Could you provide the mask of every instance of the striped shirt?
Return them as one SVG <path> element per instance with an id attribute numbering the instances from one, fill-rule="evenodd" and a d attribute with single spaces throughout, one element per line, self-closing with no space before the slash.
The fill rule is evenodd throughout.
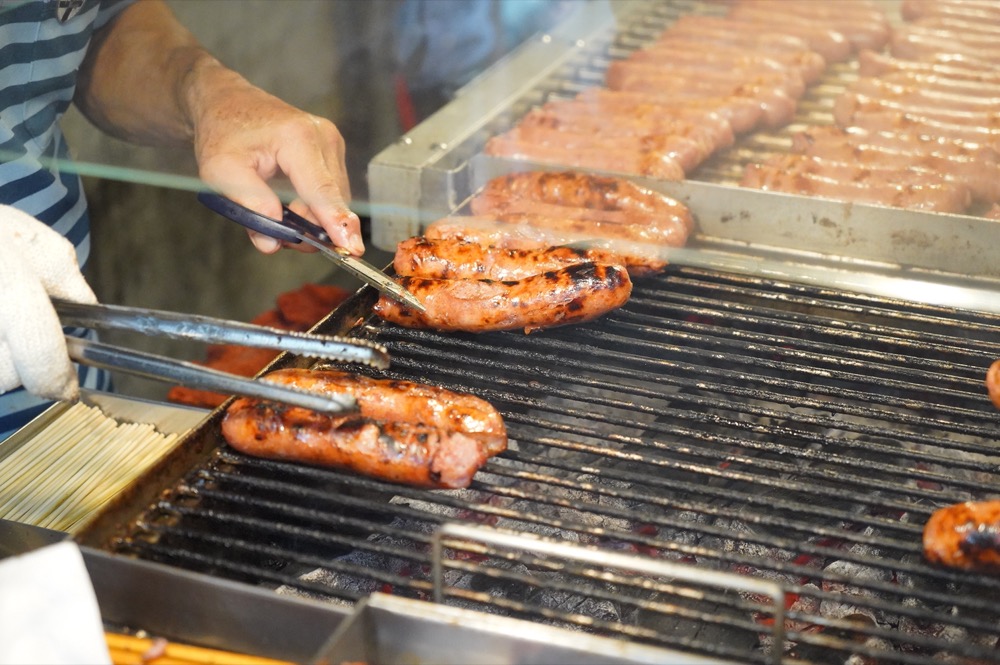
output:
<path id="1" fill-rule="evenodd" d="M 79 175 L 59 169 L 59 161 L 70 159 L 58 122 L 72 101 L 78 72 L 94 32 L 108 23 L 133 0 L 14 0 L 0 0 L 0 202 L 17 207 L 52 227 L 73 242 L 81 268 L 86 265 L 90 250 L 90 230 L 85 198 Z M 51 403 L 33 396 L 20 388 L 0 396 L 0 441 L 42 412 Z M 81 386 L 90 389 L 106 389 L 110 387 L 107 373 L 83 366 L 77 368 Z M 68 329 L 67 334 L 90 336 L 91 332 L 80 329 Z M 76 11 L 64 15 L 68 6 Z"/>

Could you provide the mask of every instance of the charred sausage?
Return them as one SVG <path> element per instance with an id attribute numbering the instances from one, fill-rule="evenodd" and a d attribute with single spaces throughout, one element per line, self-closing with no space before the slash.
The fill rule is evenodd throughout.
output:
<path id="1" fill-rule="evenodd" d="M 928 561 L 948 567 L 987 572 L 1000 572 L 1000 500 L 978 502 L 967 502 L 942 508 L 933 513 L 924 528 L 923 537 L 924 554 Z"/>
<path id="2" fill-rule="evenodd" d="M 548 272 L 518 281 L 505 282 L 486 280 L 441 280 L 413 277 L 400 277 L 397 281 L 426 307 L 422 314 L 382 295 L 373 310 L 382 319 L 405 327 L 428 328 L 445 331 L 483 332 L 522 329 L 528 333 L 552 327 L 589 321 L 623 305 L 629 299 L 632 285 L 626 270 L 617 266 L 586 263 L 556 271 Z"/>
<path id="3" fill-rule="evenodd" d="M 451 391 L 441 387 L 403 380 L 379 379 L 337 370 L 282 369 L 268 373 L 267 380 L 309 391 L 325 393 L 348 393 L 356 399 L 362 416 L 384 422 L 394 421 L 428 425 L 437 429 L 459 432 L 480 441 L 489 455 L 495 455 L 506 449 L 507 439 L 505 425 L 499 412 L 488 402 L 472 395 Z"/>
<path id="4" fill-rule="evenodd" d="M 548 172 L 532 171 L 507 174 L 493 179 L 486 184 L 471 203 L 474 214 L 481 215 L 506 213 L 515 202 L 529 201 L 559 206 L 560 216 L 614 222 L 647 224 L 661 218 L 677 219 L 688 230 L 694 225 L 688 207 L 670 196 L 640 186 L 625 179 L 572 172 Z"/>
<path id="5" fill-rule="evenodd" d="M 621 264 L 619 260 L 609 252 L 596 249 L 578 249 L 566 247 L 548 247 L 536 249 L 507 249 L 485 246 L 468 240 L 452 239 L 431 239 L 424 237 L 415 237 L 399 242 L 394 258 L 394 269 L 398 275 L 442 279 L 485 279 L 497 281 L 516 281 L 540 274 L 588 262 L 609 265 Z"/>
<path id="6" fill-rule="evenodd" d="M 615 238 L 596 239 L 592 236 L 546 228 L 530 222 L 527 215 L 501 216 L 500 220 L 489 217 L 460 216 L 443 218 L 434 222 L 426 229 L 424 237 L 429 240 L 462 240 L 484 246 L 515 250 L 536 250 L 582 242 L 591 247 L 608 253 L 612 264 L 625 266 L 631 278 L 643 277 L 662 272 L 667 262 L 659 257 L 645 244 L 625 242 Z"/>
<path id="7" fill-rule="evenodd" d="M 985 383 L 991 400 L 995 407 L 1000 409 L 1000 359 L 993 362 L 987 372 Z M 995 212 L 991 209 L 991 213 Z"/>
<path id="8" fill-rule="evenodd" d="M 476 471 L 484 464 L 487 456 L 483 446 L 473 438 L 459 432 L 452 432 L 421 424 L 377 421 L 361 417 L 333 417 L 304 409 L 242 397 L 231 405 L 222 423 L 223 436 L 234 449 L 252 456 L 347 469 L 368 476 L 419 487 L 440 488 L 467 487 Z"/>

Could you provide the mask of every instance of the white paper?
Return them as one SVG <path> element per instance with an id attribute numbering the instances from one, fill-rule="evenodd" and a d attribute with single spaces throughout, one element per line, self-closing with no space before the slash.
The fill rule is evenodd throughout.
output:
<path id="1" fill-rule="evenodd" d="M 0 665 L 96 665 L 111 664 L 111 659 L 106 645 L 102 620 L 93 587 L 78 546 L 71 541 L 63 541 L 25 554 L 0 561 Z"/>

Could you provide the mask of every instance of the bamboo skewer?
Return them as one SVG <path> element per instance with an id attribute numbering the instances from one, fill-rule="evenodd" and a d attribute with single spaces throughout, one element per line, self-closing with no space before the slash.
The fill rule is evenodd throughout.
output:
<path id="1" fill-rule="evenodd" d="M 172 449 L 180 436 L 158 432 L 152 425 L 136 423 L 120 423 L 104 414 L 99 408 L 77 403 L 65 409 L 42 432 L 0 458 L 0 518 L 65 531 L 78 527 L 119 493 L 139 475 Z"/>
<path id="2" fill-rule="evenodd" d="M 105 635 L 113 665 L 293 665 L 288 661 L 280 660 L 171 642 L 159 639 L 142 638 L 118 633 L 106 632 Z"/>

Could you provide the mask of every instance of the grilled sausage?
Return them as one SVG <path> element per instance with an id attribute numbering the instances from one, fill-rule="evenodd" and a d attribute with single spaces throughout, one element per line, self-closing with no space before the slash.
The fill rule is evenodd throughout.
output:
<path id="1" fill-rule="evenodd" d="M 524 201 L 536 202 L 559 207 L 561 217 L 623 223 L 649 224 L 660 218 L 670 218 L 689 230 L 693 225 L 692 215 L 686 205 L 669 196 L 638 185 L 626 179 L 579 173 L 531 171 L 508 174 L 491 179 L 471 202 L 473 213 L 479 215 L 510 213 L 511 206 Z"/>
<path id="2" fill-rule="evenodd" d="M 788 94 L 773 81 L 761 76 L 729 80 L 709 79 L 695 73 L 684 74 L 673 69 L 653 68 L 657 71 L 640 71 L 635 67 L 627 68 L 614 60 L 606 71 L 606 85 L 613 90 L 668 95 L 679 100 L 689 100 L 710 97 L 730 97 L 752 99 L 761 109 L 761 121 L 767 128 L 778 128 L 791 121 L 797 109 L 797 97 Z"/>
<path id="3" fill-rule="evenodd" d="M 768 52 L 775 51 L 789 51 L 800 52 L 804 50 L 813 50 L 805 39 L 777 29 L 747 29 L 747 23 L 720 16 L 697 14 L 683 14 L 666 30 L 660 35 L 664 40 L 676 36 L 683 36 L 703 43 L 708 42 L 730 44 L 748 50 Z"/>
<path id="4" fill-rule="evenodd" d="M 378 421 L 423 424 L 442 430 L 459 432 L 481 442 L 488 455 L 498 454 L 506 449 L 507 439 L 505 425 L 499 412 L 488 402 L 472 395 L 451 391 L 441 387 L 403 380 L 379 379 L 337 370 L 282 369 L 271 372 L 265 377 L 269 381 L 313 392 L 350 394 L 356 399 L 362 416 Z"/>
<path id="5" fill-rule="evenodd" d="M 891 40 L 889 53 L 894 57 L 906 60 L 931 60 L 944 59 L 944 61 L 959 60 L 967 67 L 977 67 L 995 71 L 996 64 L 1000 59 L 1000 49 L 960 40 L 948 38 L 922 31 L 905 28 L 894 31 Z"/>
<path id="6" fill-rule="evenodd" d="M 989 203 L 1000 201 L 1000 166 L 989 161 L 957 156 L 928 154 L 917 151 L 869 145 L 863 143 L 853 144 L 847 141 L 834 141 L 829 140 L 812 143 L 800 142 L 793 143 L 807 155 L 823 160 L 875 169 L 899 169 L 921 174 L 937 174 L 947 180 L 967 187 L 975 201 Z"/>
<path id="7" fill-rule="evenodd" d="M 618 116 L 623 114 L 644 117 L 648 115 L 655 116 L 660 113 L 688 112 L 700 112 L 716 115 L 727 121 L 733 133 L 744 133 L 754 128 L 762 119 L 762 110 L 759 104 L 752 99 L 744 97 L 706 97 L 691 99 L 677 99 L 667 94 L 648 92 L 615 91 L 600 87 L 591 87 L 580 92 L 574 100 L 587 106 L 595 115 L 608 114 Z"/>
<path id="8" fill-rule="evenodd" d="M 1000 500 L 978 502 L 967 502 L 942 508 L 933 513 L 925 526 L 923 534 L 923 545 L 925 557 L 930 562 L 953 568 L 986 572 L 1000 572 Z"/>
<path id="9" fill-rule="evenodd" d="M 963 187 L 956 187 L 949 183 L 934 185 L 895 184 L 887 183 L 863 183 L 850 180 L 838 180 L 804 171 L 790 172 L 778 167 L 755 163 L 750 163 L 745 166 L 741 186 L 807 196 L 917 210 L 958 214 L 964 213 L 968 204 L 969 191 Z"/>
<path id="10" fill-rule="evenodd" d="M 808 85 L 816 83 L 822 75 L 826 67 L 826 61 L 817 53 L 808 49 L 800 52 L 778 52 L 766 53 L 712 43 L 710 49 L 703 43 L 687 41 L 662 35 L 658 41 L 629 55 L 629 61 L 657 63 L 661 66 L 672 67 L 682 63 L 697 63 L 720 69 L 727 69 L 748 72 L 793 72 Z"/>
<path id="11" fill-rule="evenodd" d="M 868 48 L 878 50 L 883 49 L 889 39 L 891 28 L 887 17 L 884 12 L 867 4 L 841 0 L 835 4 L 816 2 L 789 2 L 785 0 L 741 0 L 741 4 L 747 5 L 772 12 L 778 25 L 786 15 L 814 21 L 818 24 L 827 24 L 843 34 L 850 42 L 855 49 Z"/>
<path id="12" fill-rule="evenodd" d="M 718 144 L 715 138 L 707 135 L 707 128 L 688 121 L 675 121 L 661 132 L 631 133 L 608 129 L 606 121 L 596 128 L 593 118 L 560 118 L 547 111 L 537 110 L 527 114 L 515 127 L 493 142 L 502 144 L 502 139 L 515 140 L 519 145 L 556 146 L 565 151 L 586 151 L 601 149 L 609 155 L 617 155 L 621 159 L 629 155 L 634 163 L 633 172 L 648 175 L 670 176 L 675 164 L 684 172 L 693 170 L 712 154 Z"/>
<path id="13" fill-rule="evenodd" d="M 502 416 L 488 403 L 474 396 L 414 382 L 371 378 L 340 371 L 285 369 L 269 373 L 266 380 L 320 393 L 349 393 L 357 399 L 360 415 L 330 416 L 299 408 L 251 398 L 240 398 L 229 407 L 222 423 L 222 435 L 233 448 L 248 455 L 349 469 L 358 473 L 415 486 L 447 488 L 466 487 L 488 457 L 504 451 L 508 441 Z"/>
<path id="14" fill-rule="evenodd" d="M 861 164 L 853 160 L 840 160 L 812 155 L 796 154 L 779 154 L 767 160 L 765 164 L 791 173 L 812 174 L 839 182 L 847 182 L 870 186 L 893 185 L 909 185 L 946 187 L 950 186 L 955 188 L 958 200 L 968 206 L 971 202 L 971 194 L 965 185 L 947 177 L 943 174 L 900 165 L 882 167 L 877 165 Z"/>
<path id="15" fill-rule="evenodd" d="M 896 131 L 869 130 L 854 126 L 842 128 L 831 126 L 816 126 L 794 134 L 792 138 L 794 150 L 803 151 L 809 146 L 825 142 L 840 142 L 855 146 L 862 145 L 911 152 L 920 154 L 967 159 L 993 164 L 1000 163 L 1000 154 L 994 149 L 980 144 L 947 137 Z"/>
<path id="16" fill-rule="evenodd" d="M 443 218 L 434 222 L 426 229 L 424 237 L 430 240 L 462 240 L 483 246 L 514 250 L 535 250 L 581 242 L 592 248 L 607 252 L 612 258 L 610 263 L 625 266 L 631 278 L 643 277 L 661 272 L 666 264 L 665 260 L 658 258 L 648 245 L 626 242 L 616 239 L 597 239 L 576 233 L 562 232 L 544 228 L 528 221 L 528 217 L 524 215 L 500 216 L 510 221 L 499 221 L 495 218 L 462 216 Z M 520 224 L 515 219 L 524 220 Z"/>
<path id="17" fill-rule="evenodd" d="M 858 56 L 859 76 L 881 76 L 893 73 L 914 73 L 952 81 L 966 81 L 973 86 L 985 85 L 990 86 L 1000 85 L 1000 73 L 995 72 L 995 68 L 987 69 L 967 65 L 960 62 L 947 62 L 917 61 L 898 58 L 864 49 Z"/>
<path id="18" fill-rule="evenodd" d="M 597 249 L 577 249 L 566 247 L 548 247 L 536 249 L 508 249 L 486 246 L 468 240 L 454 239 L 449 240 L 415 237 L 399 242 L 394 258 L 394 268 L 397 275 L 442 279 L 486 279 L 496 281 L 516 281 L 542 273 L 556 270 L 583 263 L 620 264 L 619 259 L 609 252 Z"/>
<path id="19" fill-rule="evenodd" d="M 850 110 L 849 115 L 840 115 L 844 122 L 864 129 L 871 132 L 885 132 L 899 134 L 907 134 L 957 140 L 967 144 L 971 143 L 988 147 L 1000 151 L 1000 127 L 976 124 L 972 122 L 951 122 L 937 118 L 921 112 L 908 112 L 897 110 L 882 110 L 861 106 L 857 106 Z"/>
<path id="20" fill-rule="evenodd" d="M 820 22 L 786 15 L 778 19 L 775 12 L 737 3 L 725 17 L 731 21 L 741 23 L 741 29 L 748 32 L 756 31 L 765 32 L 783 32 L 805 40 L 811 49 L 820 53 L 828 63 L 843 62 L 852 57 L 853 45 L 844 34 Z"/>
<path id="21" fill-rule="evenodd" d="M 418 312 L 384 296 L 380 297 L 374 308 L 375 313 L 384 320 L 406 327 L 435 329 L 445 331 L 483 332 L 522 329 L 528 333 L 552 327 L 589 321 L 623 305 L 630 297 L 632 284 L 625 269 L 615 266 L 586 263 L 556 271 L 548 272 L 518 281 L 506 282 L 486 280 L 441 280 L 413 277 L 399 277 L 398 282 L 424 305 L 426 312 Z"/>
<path id="22" fill-rule="evenodd" d="M 696 64 L 698 60 L 686 63 L 672 63 L 666 67 L 662 62 L 634 59 L 612 60 L 606 69 L 605 76 L 608 87 L 614 89 L 628 89 L 637 86 L 630 81 L 648 81 L 669 83 L 675 81 L 682 82 L 687 88 L 720 94 L 730 94 L 732 90 L 746 83 L 762 86 L 796 99 L 804 94 L 806 85 L 801 75 L 797 72 L 786 69 L 775 70 L 762 63 L 753 68 L 742 68 L 711 64 Z"/>
<path id="23" fill-rule="evenodd" d="M 473 476 L 487 459 L 483 446 L 471 436 L 422 424 L 377 421 L 361 417 L 335 417 L 296 407 L 242 397 L 230 406 L 222 423 L 223 436 L 234 449 L 252 456 L 347 469 L 368 476 L 419 487 L 440 488 L 467 488 Z"/>
<path id="24" fill-rule="evenodd" d="M 976 106 L 969 104 L 959 107 L 957 103 L 946 105 L 930 103 L 926 100 L 912 97 L 908 99 L 890 96 L 874 97 L 850 90 L 841 94 L 835 100 L 833 108 L 833 116 L 839 126 L 850 126 L 865 115 L 873 115 L 881 113 L 901 113 L 913 118 L 917 122 L 946 124 L 957 129 L 977 129 L 986 140 L 995 140 L 1000 130 L 1000 114 L 993 105 L 988 104 Z"/>
<path id="25" fill-rule="evenodd" d="M 719 149 L 732 146 L 735 141 L 734 131 L 728 120 L 722 116 L 703 109 L 663 108 L 641 114 L 636 110 L 600 108 L 580 100 L 560 100 L 546 103 L 540 108 L 533 109 L 520 119 L 517 126 L 522 137 L 530 141 L 535 131 L 543 140 L 552 136 L 546 130 L 558 130 L 566 132 L 566 143 L 586 141 L 581 135 L 619 140 L 621 149 L 639 150 L 650 149 L 670 153 L 685 170 L 691 169 Z"/>
<path id="26" fill-rule="evenodd" d="M 985 383 L 992 403 L 1000 410 L 1000 359 L 993 362 L 987 372 Z M 989 212 L 988 217 L 996 219 L 996 205 Z"/>
<path id="27" fill-rule="evenodd" d="M 913 80 L 905 83 L 891 77 L 864 77 L 850 85 L 848 91 L 868 98 L 891 101 L 909 109 L 923 107 L 965 112 L 982 113 L 994 112 L 1000 104 L 1000 88 L 989 89 L 983 86 L 976 92 L 961 93 L 938 88 L 925 79 L 921 81 Z"/>
<path id="28" fill-rule="evenodd" d="M 522 136 L 517 126 L 508 131 L 490 138 L 484 148 L 485 154 L 519 160 L 629 174 L 642 175 L 664 180 L 683 180 L 686 174 L 676 158 L 680 153 L 660 152 L 649 150 L 621 150 L 612 139 L 588 142 L 567 147 L 565 133 L 554 131 L 543 140 L 529 141 Z M 674 145 L 675 150 L 692 149 L 690 145 Z"/>
<path id="29" fill-rule="evenodd" d="M 906 21 L 911 21 L 930 16 L 950 17 L 990 24 L 1000 24 L 1000 14 L 992 0 L 981 1 L 969 0 L 903 0 L 900 6 L 900 15 Z"/>

